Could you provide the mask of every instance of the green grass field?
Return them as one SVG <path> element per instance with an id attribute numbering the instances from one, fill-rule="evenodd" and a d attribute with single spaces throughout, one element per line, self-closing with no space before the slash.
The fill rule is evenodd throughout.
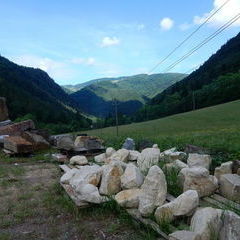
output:
<path id="1" fill-rule="evenodd" d="M 119 148 L 126 137 L 132 137 L 138 144 L 142 139 L 147 139 L 159 144 L 161 150 L 176 146 L 179 150 L 183 150 L 186 144 L 192 144 L 208 148 L 215 157 L 217 162 L 222 162 L 227 160 L 240 158 L 240 100 L 228 103 L 202 109 L 155 120 L 127 125 L 119 126 L 119 137 L 116 136 L 116 131 L 115 127 L 93 130 L 86 132 L 90 135 L 95 135 L 101 137 L 105 140 L 107 146 L 112 146 L 116 148 Z"/>

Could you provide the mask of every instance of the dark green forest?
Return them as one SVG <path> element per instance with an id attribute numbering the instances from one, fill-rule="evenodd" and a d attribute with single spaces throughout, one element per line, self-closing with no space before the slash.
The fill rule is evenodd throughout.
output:
<path id="1" fill-rule="evenodd" d="M 224 45 L 221 48 L 217 53 L 213 55 L 197 70 L 182 80 L 174 84 L 155 97 L 146 105 L 139 110 L 134 117 L 132 121 L 141 121 L 153 119 L 179 113 L 210 106 L 236 100 L 240 98 L 240 34 L 230 40 Z"/>
<path id="2" fill-rule="evenodd" d="M 41 70 L 17 65 L 3 57 L 0 56 L 0 96 L 7 98 L 7 104 L 9 109 L 10 119 L 20 121 L 18 120 L 30 118 L 36 122 L 39 127 L 46 127 L 55 133 L 73 131 L 88 128 L 92 124 L 90 120 L 82 116 L 77 106 L 77 105 L 71 97 L 63 91 L 61 87 L 54 82 L 48 75 L 48 74 Z"/>

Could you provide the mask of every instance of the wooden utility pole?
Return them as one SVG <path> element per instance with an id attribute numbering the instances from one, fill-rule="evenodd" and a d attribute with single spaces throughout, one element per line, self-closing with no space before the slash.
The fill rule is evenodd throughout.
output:
<path id="1" fill-rule="evenodd" d="M 115 97 L 113 100 L 113 103 L 115 111 L 115 117 L 116 127 L 116 131 L 117 137 L 119 135 L 119 131 L 118 124 L 119 124 L 118 119 L 118 105 L 119 105 Z"/>
<path id="2" fill-rule="evenodd" d="M 197 109 L 196 108 L 195 94 L 194 90 L 192 93 L 192 100 L 193 110 Z"/>

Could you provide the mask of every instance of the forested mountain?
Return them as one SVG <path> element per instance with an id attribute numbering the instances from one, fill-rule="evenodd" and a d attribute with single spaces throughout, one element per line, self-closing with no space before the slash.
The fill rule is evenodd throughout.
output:
<path id="1" fill-rule="evenodd" d="M 26 115 L 30 116 L 40 124 L 51 124 L 54 129 L 54 124 L 58 124 L 57 128 L 67 127 L 65 125 L 69 126 L 69 130 L 83 128 L 89 126 L 89 120 L 80 115 L 77 105 L 71 97 L 63 91 L 61 87 L 54 82 L 48 75 L 47 73 L 39 69 L 20 66 L 0 56 L 0 96 L 6 97 L 11 119 L 22 118 Z M 67 129 L 62 129 L 63 131 Z"/>
<path id="2" fill-rule="evenodd" d="M 99 81 L 95 80 L 93 84 L 83 88 L 81 90 L 71 94 L 71 96 L 75 101 L 79 103 L 79 107 L 85 112 L 97 116 L 105 117 L 112 114 L 113 110 L 113 104 L 112 100 L 115 99 L 118 101 L 118 106 L 119 112 L 123 114 L 130 115 L 134 114 L 139 108 L 151 98 L 171 85 L 187 76 L 188 75 L 176 73 L 170 73 L 168 74 L 155 74 L 151 75 L 143 74 L 127 77 L 100 79 Z"/>
<path id="3" fill-rule="evenodd" d="M 219 51 L 213 55 L 197 70 L 182 80 L 174 84 L 153 98 L 150 103 L 140 110 L 135 116 L 135 120 L 140 121 L 156 118 L 200 108 L 235 100 L 240 98 L 240 32 L 238 35 L 230 40 L 224 45 L 223 45 Z"/>

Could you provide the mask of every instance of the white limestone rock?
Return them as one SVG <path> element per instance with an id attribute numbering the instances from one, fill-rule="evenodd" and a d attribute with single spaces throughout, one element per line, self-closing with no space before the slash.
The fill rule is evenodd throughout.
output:
<path id="1" fill-rule="evenodd" d="M 220 189 L 219 187 L 220 193 L 221 195 L 229 199 L 237 202 L 240 203 L 240 176 L 236 174 L 225 174 L 220 176 L 220 182 L 219 180 Z"/>
<path id="2" fill-rule="evenodd" d="M 187 163 L 189 167 L 201 167 L 205 168 L 209 170 L 210 164 L 211 166 L 212 159 L 210 155 L 204 154 L 190 153 L 187 160 Z"/>
<path id="3" fill-rule="evenodd" d="M 191 231 L 181 230 L 183 231 L 177 231 L 169 235 L 169 240 L 201 240 L 200 236 L 197 234 Z"/>
<path id="4" fill-rule="evenodd" d="M 86 201 L 84 202 L 99 204 L 106 201 L 107 199 L 104 197 L 100 196 L 99 192 L 97 187 L 91 184 L 86 183 L 82 183 L 77 186 L 76 191 L 78 199 L 82 200 L 80 201 Z"/>
<path id="5" fill-rule="evenodd" d="M 110 147 L 109 146 L 106 150 L 106 156 L 107 158 L 112 156 L 116 151 L 114 148 Z"/>
<path id="6" fill-rule="evenodd" d="M 232 174 L 232 165 L 233 165 L 232 161 L 230 161 L 228 162 L 222 163 L 221 166 L 215 168 L 214 175 L 218 180 L 220 180 L 220 176 L 226 174 Z"/>
<path id="7" fill-rule="evenodd" d="M 101 167 L 97 165 L 93 165 L 91 166 L 83 166 L 79 167 L 77 173 L 70 179 L 69 184 L 75 189 L 77 189 L 78 185 L 79 185 L 82 183 L 87 183 L 95 185 L 93 186 L 97 186 L 99 185 L 102 173 Z"/>
<path id="8" fill-rule="evenodd" d="M 129 153 L 129 161 L 137 161 L 138 157 L 140 156 L 140 152 L 134 150 L 130 150 Z"/>
<path id="9" fill-rule="evenodd" d="M 129 190 L 124 190 L 115 195 L 115 199 L 120 206 L 126 208 L 138 208 L 139 204 L 139 197 L 141 190 L 139 189 L 127 189 Z"/>
<path id="10" fill-rule="evenodd" d="M 179 176 L 180 183 L 183 183 L 183 188 L 184 192 L 188 190 L 196 190 L 198 193 L 199 197 L 202 197 L 211 195 L 216 191 L 218 187 L 218 183 L 217 178 L 211 175 L 209 175 L 209 171 L 205 168 L 199 167 L 195 167 L 193 168 L 185 168 L 180 171 Z"/>
<path id="11" fill-rule="evenodd" d="M 141 188 L 141 193 L 139 197 L 139 210 L 142 216 L 147 216 L 151 215 L 156 208 L 160 206 L 165 202 L 167 193 L 167 185 L 165 176 L 163 172 L 159 167 L 155 165 L 150 168 L 148 173 Z"/>
<path id="12" fill-rule="evenodd" d="M 190 229 L 194 232 L 199 235 L 201 240 L 203 240 L 218 239 L 218 235 L 222 226 L 222 216 L 223 212 L 222 210 L 209 207 L 205 207 L 207 208 L 202 208 L 196 211 L 191 221 L 191 225 Z"/>
<path id="13" fill-rule="evenodd" d="M 101 193 L 99 194 L 108 195 L 112 195 L 117 193 L 121 191 L 121 175 L 123 174 L 123 170 L 121 166 L 119 164 L 115 163 L 111 164 L 102 166 L 102 179 L 99 191 Z"/>
<path id="14" fill-rule="evenodd" d="M 174 220 L 177 217 L 187 215 L 185 216 L 190 216 L 197 207 L 198 207 L 199 203 L 199 199 L 197 191 L 193 190 L 188 190 L 179 196 L 174 200 L 157 208 L 155 212 L 155 216 L 156 220 L 160 223 L 165 220 L 170 221 Z"/>
<path id="15" fill-rule="evenodd" d="M 119 150 L 112 154 L 109 159 L 109 163 L 111 160 L 116 160 L 124 162 L 128 162 L 129 150 L 125 149 L 119 149 Z"/>
<path id="16" fill-rule="evenodd" d="M 64 174 L 61 176 L 60 181 L 62 184 L 69 184 L 69 183 L 71 179 L 78 171 L 78 169 L 74 168 L 68 171 Z"/>
<path id="17" fill-rule="evenodd" d="M 123 175 L 121 177 L 121 183 L 122 189 L 124 189 L 139 188 L 143 183 L 144 177 L 139 168 L 137 167 L 133 164 L 128 164 Z"/>
<path id="18" fill-rule="evenodd" d="M 100 154 L 94 157 L 94 161 L 98 163 L 105 163 L 105 161 L 107 158 L 107 157 L 106 153 L 101 153 L 103 154 Z"/>
<path id="19" fill-rule="evenodd" d="M 137 164 L 142 172 L 146 173 L 149 169 L 150 168 L 154 165 L 158 165 L 160 157 L 160 150 L 157 148 L 147 148 L 143 150 L 137 160 Z"/>
<path id="20" fill-rule="evenodd" d="M 73 156 L 70 160 L 70 164 L 73 165 L 81 165 L 79 166 L 87 165 L 88 163 L 88 161 L 86 157 L 84 156 Z"/>

